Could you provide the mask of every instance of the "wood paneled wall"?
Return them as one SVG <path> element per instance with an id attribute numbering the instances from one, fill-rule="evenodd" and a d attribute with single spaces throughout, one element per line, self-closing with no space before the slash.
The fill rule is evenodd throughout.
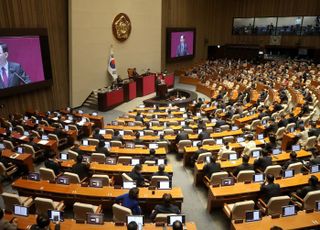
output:
<path id="1" fill-rule="evenodd" d="M 47 28 L 48 32 L 51 57 L 51 61 L 53 80 L 53 85 L 49 88 L 36 90 L 31 92 L 5 98 L 0 100 L 0 104 L 2 104 L 6 107 L 0 109 L 0 116 L 7 116 L 8 113 L 15 113 L 24 112 L 28 109 L 38 109 L 42 111 L 50 109 L 56 109 L 69 105 L 69 88 L 68 65 L 68 0 L 0 0 L 0 13 L 1 17 L 0 24 L 0 28 Z"/>

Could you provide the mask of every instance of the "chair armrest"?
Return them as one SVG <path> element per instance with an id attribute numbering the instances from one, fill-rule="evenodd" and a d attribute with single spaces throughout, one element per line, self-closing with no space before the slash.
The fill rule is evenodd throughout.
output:
<path id="1" fill-rule="evenodd" d="M 89 178 L 85 177 L 81 180 L 80 179 L 80 183 L 82 183 L 88 179 Z"/>
<path id="2" fill-rule="evenodd" d="M 258 169 L 255 170 L 260 173 L 264 173 L 261 169 L 258 168 Z"/>
<path id="3" fill-rule="evenodd" d="M 33 199 L 31 196 L 27 198 L 22 204 L 27 207 L 31 207 L 31 206 L 33 203 Z"/>
<path id="4" fill-rule="evenodd" d="M 62 201 L 60 201 L 56 208 L 58 209 L 56 210 L 63 211 L 65 207 L 63 199 Z"/>
<path id="5" fill-rule="evenodd" d="M 308 168 L 304 165 L 303 165 L 302 169 L 305 169 L 303 170 L 307 172 L 310 173 L 310 169 Z"/>
<path id="6" fill-rule="evenodd" d="M 206 176 L 204 176 L 204 180 L 206 183 L 210 183 L 210 179 Z"/>
<path id="7" fill-rule="evenodd" d="M 304 203 L 303 199 L 300 198 L 296 193 L 292 193 L 291 196 L 297 199 L 299 202 Z"/>
<path id="8" fill-rule="evenodd" d="M 267 206 L 264 201 L 260 198 L 258 200 L 259 205 L 260 203 L 262 207 L 267 208 Z"/>
<path id="9" fill-rule="evenodd" d="M 6 168 L 6 171 L 9 171 L 15 168 L 17 166 L 13 164 L 13 165 L 10 166 Z"/>
<path id="10" fill-rule="evenodd" d="M 109 182 L 110 186 L 114 186 L 115 180 L 113 176 L 111 177 L 110 178 Z"/>
<path id="11" fill-rule="evenodd" d="M 97 211 L 96 209 L 96 213 L 102 213 L 102 205 L 99 205 Z"/>

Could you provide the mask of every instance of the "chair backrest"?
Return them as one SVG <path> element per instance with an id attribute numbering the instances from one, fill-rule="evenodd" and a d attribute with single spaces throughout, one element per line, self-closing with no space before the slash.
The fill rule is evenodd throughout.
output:
<path id="1" fill-rule="evenodd" d="M 143 163 L 149 165 L 153 165 L 152 166 L 156 164 L 156 161 L 154 160 L 147 160 Z"/>
<path id="2" fill-rule="evenodd" d="M 42 120 L 41 119 L 40 124 L 46 125 L 44 126 L 49 126 L 49 124 L 47 120 Z"/>
<path id="3" fill-rule="evenodd" d="M 69 182 L 72 184 L 77 184 L 81 182 L 79 177 L 78 174 L 67 172 L 66 172 L 62 175 L 65 176 L 69 178 Z"/>
<path id="4" fill-rule="evenodd" d="M 86 139 L 88 140 L 88 144 L 91 145 L 98 145 L 99 144 L 99 140 L 97 139 L 91 138 Z"/>
<path id="5" fill-rule="evenodd" d="M 143 122 L 141 121 L 136 121 L 134 122 L 135 126 L 143 126 Z"/>
<path id="6" fill-rule="evenodd" d="M 73 207 L 74 219 L 77 220 L 86 220 L 87 213 L 96 213 L 97 208 L 98 207 L 90 204 L 88 204 L 77 202 L 75 203 L 74 203 Z"/>
<path id="7" fill-rule="evenodd" d="M 228 143 L 233 142 L 235 141 L 233 140 L 235 140 L 233 136 L 225 136 L 224 138 L 223 136 L 223 141 Z"/>
<path id="8" fill-rule="evenodd" d="M 130 182 L 134 180 L 130 177 L 130 176 L 125 173 L 123 173 L 121 174 L 123 182 Z"/>
<path id="9" fill-rule="evenodd" d="M 118 159 L 118 163 L 120 164 L 127 165 L 131 164 L 132 157 L 128 156 L 119 156 Z"/>
<path id="10" fill-rule="evenodd" d="M 0 162 L 0 176 L 6 176 L 6 168 L 2 162 Z"/>
<path id="11" fill-rule="evenodd" d="M 249 156 L 252 157 L 253 156 L 253 152 L 255 151 L 259 151 L 261 156 L 262 152 L 262 148 L 261 147 L 257 147 L 255 148 L 251 148 L 249 151 Z"/>
<path id="12" fill-rule="evenodd" d="M 160 141 L 158 142 L 157 143 L 159 148 L 165 148 L 165 152 L 168 153 L 169 151 L 168 142 L 164 141 Z"/>
<path id="13" fill-rule="evenodd" d="M 231 218 L 232 220 L 241 219 L 245 219 L 245 215 L 246 211 L 255 209 L 254 208 L 255 204 L 253 200 L 250 200 L 246 201 L 242 201 L 234 203 L 232 207 L 231 214 Z"/>
<path id="14" fill-rule="evenodd" d="M 171 215 L 177 215 L 174 213 L 158 213 L 155 218 L 154 222 L 157 223 L 167 223 L 167 217 Z"/>
<path id="15" fill-rule="evenodd" d="M 288 196 L 276 196 L 278 197 L 273 197 L 268 201 L 267 208 L 267 215 L 280 214 L 282 213 L 282 207 L 288 205 L 290 201 L 290 197 Z"/>
<path id="16" fill-rule="evenodd" d="M 281 176 L 282 167 L 279 165 L 269 165 L 271 166 L 267 166 L 264 172 L 265 175 L 270 174 L 272 174 L 275 178 Z"/>
<path id="17" fill-rule="evenodd" d="M 16 125 L 15 130 L 16 128 L 16 131 L 23 135 L 24 131 L 25 131 L 23 127 L 20 125 Z"/>
<path id="18" fill-rule="evenodd" d="M 149 136 L 153 136 L 154 135 L 154 131 L 152 130 L 144 130 L 144 135 Z"/>
<path id="19" fill-rule="evenodd" d="M 67 126 L 70 128 L 68 129 L 76 131 L 76 135 L 78 135 L 78 129 L 76 125 L 73 125 L 71 124 Z"/>
<path id="20" fill-rule="evenodd" d="M 206 157 L 211 157 L 212 155 L 212 153 L 210 152 L 207 152 L 199 154 L 199 155 L 197 159 L 197 163 L 205 162 Z"/>
<path id="21" fill-rule="evenodd" d="M 212 173 L 210 180 L 210 184 L 212 185 L 213 184 L 221 184 L 221 180 L 228 177 L 228 172 L 227 172 L 223 171 L 225 172 L 220 172 Z"/>
<path id="22" fill-rule="evenodd" d="M 308 138 L 306 143 L 305 145 L 305 149 L 308 150 L 315 148 L 317 141 L 317 137 L 315 136 L 310 137 Z"/>
<path id="23" fill-rule="evenodd" d="M 19 195 L 11 193 L 4 192 L 3 191 L 2 196 L 4 202 L 5 210 L 10 212 L 13 213 L 14 209 L 14 205 L 19 204 L 17 205 L 21 205 L 22 203 L 21 199 L 20 199 Z"/>
<path id="24" fill-rule="evenodd" d="M 230 126 L 228 125 L 223 125 L 221 126 L 220 127 L 221 131 L 226 131 L 230 129 Z"/>
<path id="25" fill-rule="evenodd" d="M 226 160 L 230 159 L 229 158 L 229 155 L 233 154 L 237 154 L 237 152 L 232 150 L 227 150 L 223 151 L 223 152 L 221 156 L 221 159 Z"/>
<path id="26" fill-rule="evenodd" d="M 55 134 L 50 133 L 49 135 L 48 133 L 48 136 L 49 140 L 53 140 L 56 141 L 58 146 L 59 146 L 59 139 L 57 135 Z"/>
<path id="27" fill-rule="evenodd" d="M 164 135 L 173 135 L 174 134 L 174 130 L 172 129 L 167 128 L 167 129 L 162 130 L 164 131 Z"/>
<path id="28" fill-rule="evenodd" d="M 31 134 L 37 137 L 37 138 L 41 138 L 40 134 L 38 134 L 40 133 L 34 130 L 31 130 Z"/>
<path id="29" fill-rule="evenodd" d="M 36 214 L 40 214 L 47 213 L 47 210 L 53 210 L 55 209 L 53 200 L 52 199 L 36 197 L 34 200 L 35 204 L 36 212 Z"/>
<path id="30" fill-rule="evenodd" d="M 105 133 L 107 134 L 114 135 L 114 130 L 112 129 L 105 129 Z"/>
<path id="31" fill-rule="evenodd" d="M 294 123 L 289 123 L 286 127 L 286 131 L 290 132 L 290 129 L 295 127 L 297 125 Z"/>
<path id="32" fill-rule="evenodd" d="M 238 173 L 237 178 L 237 182 L 253 181 L 251 180 L 253 180 L 253 176 L 255 173 L 255 171 L 253 170 L 242 170 Z"/>
<path id="33" fill-rule="evenodd" d="M 111 141 L 110 142 L 110 146 L 113 147 L 121 147 L 122 146 L 122 142 L 121 141 L 113 140 Z"/>
<path id="34" fill-rule="evenodd" d="M 68 158 L 76 161 L 78 154 L 77 152 L 70 150 L 68 150 Z"/>
<path id="35" fill-rule="evenodd" d="M 133 130 L 124 130 L 124 135 L 128 135 L 133 136 L 134 134 Z"/>
<path id="36" fill-rule="evenodd" d="M 42 180 L 46 180 L 53 181 L 56 179 L 56 176 L 53 170 L 48 168 L 41 167 L 39 170 L 40 175 L 40 179 Z"/>
<path id="37" fill-rule="evenodd" d="M 276 138 L 277 140 L 282 139 L 283 135 L 285 131 L 285 127 L 282 127 L 278 129 L 275 135 L 276 135 Z"/>
<path id="38" fill-rule="evenodd" d="M 91 162 L 97 162 L 102 164 L 106 162 L 106 156 L 102 153 L 92 153 L 90 160 L 91 158 Z"/>
<path id="39" fill-rule="evenodd" d="M 178 126 L 179 125 L 178 121 L 170 121 L 167 123 L 171 126 Z"/>
<path id="40" fill-rule="evenodd" d="M 315 190 L 317 191 L 312 191 L 308 192 L 304 199 L 303 209 L 305 210 L 314 209 L 315 207 L 315 202 L 319 200 L 320 200 L 320 190 Z"/>
<path id="41" fill-rule="evenodd" d="M 169 178 L 166 176 L 152 176 L 150 184 L 150 186 L 157 186 L 158 181 L 169 181 Z"/>
<path id="42" fill-rule="evenodd" d="M 126 219 L 128 215 L 132 215 L 132 211 L 128 208 L 125 207 L 118 204 L 113 204 L 112 208 L 113 214 L 113 221 L 116 222 L 126 222 Z"/>
<path id="43" fill-rule="evenodd" d="M 33 157 L 35 157 L 35 151 L 33 146 L 26 144 L 22 145 L 24 146 L 24 152 L 31 154 L 32 154 Z"/>
<path id="44" fill-rule="evenodd" d="M 202 141 L 202 145 L 215 145 L 215 140 L 213 139 L 205 139 Z"/>
<path id="45" fill-rule="evenodd" d="M 14 146 L 12 142 L 8 140 L 3 140 L 3 143 L 6 149 L 14 150 Z"/>
<path id="46" fill-rule="evenodd" d="M 251 130 L 255 129 L 258 125 L 261 125 L 261 120 L 259 119 L 254 120 L 251 124 L 251 128 L 250 126 Z"/>
<path id="47" fill-rule="evenodd" d="M 191 129 L 184 129 L 184 132 L 188 134 L 193 134 L 193 130 Z"/>
<path id="48" fill-rule="evenodd" d="M 297 163 L 293 163 L 289 165 L 287 169 L 290 170 L 294 170 L 294 173 L 297 174 L 301 173 L 301 168 L 302 170 L 303 164 L 300 162 L 295 162 Z"/>
<path id="49" fill-rule="evenodd" d="M 179 153 L 183 153 L 185 151 L 184 147 L 191 146 L 192 146 L 192 141 L 190 140 L 181 140 L 180 142 L 179 140 L 178 147 L 178 151 Z"/>
<path id="50" fill-rule="evenodd" d="M 154 126 L 160 126 L 160 125 L 159 121 L 150 121 L 151 125 Z"/>
<path id="51" fill-rule="evenodd" d="M 98 178 L 102 180 L 103 187 L 104 186 L 109 186 L 110 184 L 110 179 L 108 175 L 100 174 L 93 174 L 91 178 Z"/>

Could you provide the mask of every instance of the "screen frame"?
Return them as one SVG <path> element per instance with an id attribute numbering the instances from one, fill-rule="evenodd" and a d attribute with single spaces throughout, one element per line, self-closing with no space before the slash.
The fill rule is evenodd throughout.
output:
<path id="1" fill-rule="evenodd" d="M 196 28 L 194 27 L 167 27 L 166 30 L 166 62 L 169 63 L 177 62 L 185 60 L 190 60 L 194 58 L 196 54 Z M 192 31 L 194 35 L 193 40 L 193 54 L 180 57 L 171 57 L 171 34 L 174 32 L 186 32 L 188 31 Z"/>
<path id="2" fill-rule="evenodd" d="M 42 61 L 43 68 L 44 74 L 44 80 L 37 82 L 9 88 L 1 89 L 0 98 L 3 98 L 15 95 L 18 95 L 32 91 L 51 87 L 53 83 L 53 76 L 51 62 L 49 41 L 48 32 L 46 28 L 25 28 L 21 29 L 11 28 L 2 28 L 0 31 L 0 37 L 6 37 L 33 36 L 39 36 L 40 45 Z"/>

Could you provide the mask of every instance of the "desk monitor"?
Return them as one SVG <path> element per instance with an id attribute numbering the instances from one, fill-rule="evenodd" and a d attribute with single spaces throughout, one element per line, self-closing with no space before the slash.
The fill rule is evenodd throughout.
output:
<path id="1" fill-rule="evenodd" d="M 289 130 L 290 133 L 293 133 L 295 130 L 294 126 L 293 128 L 292 126 Z"/>
<path id="2" fill-rule="evenodd" d="M 267 119 L 263 119 L 265 120 L 262 120 L 262 125 L 266 125 L 267 123 Z"/>
<path id="3" fill-rule="evenodd" d="M 123 188 L 125 189 L 129 189 L 137 187 L 136 186 L 136 182 L 134 181 L 124 181 L 123 184 Z"/>
<path id="4" fill-rule="evenodd" d="M 319 164 L 317 165 L 312 165 L 311 168 L 311 173 L 318 173 L 320 170 L 320 165 Z"/>
<path id="5" fill-rule="evenodd" d="M 128 122 L 128 126 L 132 126 L 131 127 L 135 125 L 135 123 L 133 122 Z"/>
<path id="6" fill-rule="evenodd" d="M 46 135 L 42 135 L 41 139 L 44 140 L 49 140 L 48 136 Z"/>
<path id="7" fill-rule="evenodd" d="M 216 144 L 219 145 L 223 145 L 223 139 L 219 138 L 221 139 L 216 139 Z"/>
<path id="8" fill-rule="evenodd" d="M 87 155 L 83 155 L 83 159 L 82 163 L 90 163 L 91 159 L 89 158 L 91 157 Z"/>
<path id="9" fill-rule="evenodd" d="M 29 136 L 29 132 L 28 131 L 24 131 L 23 134 L 25 136 Z"/>
<path id="10" fill-rule="evenodd" d="M 0 143 L 0 150 L 6 149 L 5 148 L 5 147 L 3 143 Z"/>
<path id="11" fill-rule="evenodd" d="M 134 166 L 138 164 L 140 164 L 140 159 L 136 159 L 135 158 L 131 159 L 131 165 Z"/>
<path id="12" fill-rule="evenodd" d="M 60 159 L 63 160 L 68 160 L 68 153 L 60 153 Z"/>
<path id="13" fill-rule="evenodd" d="M 300 151 L 301 148 L 299 144 L 297 145 L 292 145 L 292 151 Z"/>
<path id="14" fill-rule="evenodd" d="M 36 120 L 35 123 L 38 124 L 39 124 L 39 120 Z"/>
<path id="15" fill-rule="evenodd" d="M 69 126 L 67 125 L 64 126 L 65 131 L 69 131 Z"/>
<path id="16" fill-rule="evenodd" d="M 189 116 L 187 114 L 183 114 L 182 116 L 183 118 L 187 118 Z"/>
<path id="17" fill-rule="evenodd" d="M 69 179 L 70 178 L 63 176 L 59 176 L 61 177 L 58 177 L 56 181 L 58 183 L 56 184 L 60 184 L 69 185 L 70 184 Z"/>
<path id="18" fill-rule="evenodd" d="M 114 126 L 117 126 L 118 124 L 118 122 L 117 121 L 113 121 L 110 123 Z"/>
<path id="19" fill-rule="evenodd" d="M 203 130 L 202 129 L 198 129 L 198 134 L 200 134 Z"/>
<path id="20" fill-rule="evenodd" d="M 106 164 L 111 165 L 116 165 L 117 163 L 117 158 L 115 157 L 107 157 L 106 160 Z"/>
<path id="21" fill-rule="evenodd" d="M 13 130 L 13 128 L 11 127 L 9 127 L 9 131 L 12 132 Z"/>
<path id="22" fill-rule="evenodd" d="M 24 120 L 27 121 L 28 119 L 28 117 L 26 116 L 24 116 Z"/>
<path id="23" fill-rule="evenodd" d="M 254 174 L 253 177 L 253 182 L 260 183 L 260 182 L 264 182 L 264 174 L 262 173 L 260 174 Z"/>
<path id="24" fill-rule="evenodd" d="M 87 213 L 87 224 L 97 224 L 101 225 L 104 224 L 104 214 L 102 213 Z"/>
<path id="25" fill-rule="evenodd" d="M 90 187 L 97 188 L 102 188 L 103 186 L 103 182 L 101 178 L 90 178 L 89 185 Z"/>
<path id="26" fill-rule="evenodd" d="M 70 115 L 68 116 L 68 120 L 73 121 L 73 117 L 74 116 Z"/>
<path id="27" fill-rule="evenodd" d="M 144 135 L 144 131 L 138 131 L 140 135 L 140 137 L 143 137 Z"/>
<path id="28" fill-rule="evenodd" d="M 284 179 L 285 178 L 289 178 L 294 177 L 294 170 L 285 170 L 283 174 Z"/>
<path id="29" fill-rule="evenodd" d="M 215 118 L 211 119 L 211 123 L 214 123 L 214 125 L 217 121 L 217 119 L 213 119 Z"/>
<path id="30" fill-rule="evenodd" d="M 63 213 L 62 211 L 54 210 L 48 210 L 48 216 L 51 221 L 56 222 L 63 222 L 64 218 L 63 217 Z"/>
<path id="31" fill-rule="evenodd" d="M 232 177 L 225 177 L 227 178 L 223 178 L 221 181 L 221 185 L 224 186 L 229 186 L 234 185 L 234 178 Z"/>
<path id="32" fill-rule="evenodd" d="M 221 132 L 221 128 L 215 128 L 215 132 L 219 132 L 217 133 Z"/>
<path id="33" fill-rule="evenodd" d="M 252 152 L 252 157 L 255 158 L 259 158 L 260 156 L 260 150 L 255 150 L 253 151 Z"/>
<path id="34" fill-rule="evenodd" d="M 131 142 L 126 142 L 125 145 L 126 148 L 130 148 L 131 149 L 135 148 L 135 143 Z"/>
<path id="35" fill-rule="evenodd" d="M 193 141 L 193 147 L 197 147 L 198 143 L 202 142 L 198 140 L 199 141 Z"/>
<path id="36" fill-rule="evenodd" d="M 156 159 L 156 164 L 158 165 L 162 165 L 160 164 L 166 165 L 167 163 L 167 159 Z"/>
<path id="37" fill-rule="evenodd" d="M 104 147 L 108 149 L 110 149 L 111 145 L 110 146 L 110 142 L 105 142 L 105 143 Z"/>
<path id="38" fill-rule="evenodd" d="M 157 143 L 150 143 L 149 145 L 149 149 L 158 149 L 159 147 Z"/>
<path id="39" fill-rule="evenodd" d="M 82 143 L 83 146 L 88 146 L 89 144 L 88 140 L 83 140 Z"/>
<path id="40" fill-rule="evenodd" d="M 279 155 L 281 153 L 281 149 L 277 148 L 275 149 L 273 149 L 272 152 L 273 155 Z"/>
<path id="41" fill-rule="evenodd" d="M 17 153 L 22 154 L 23 152 L 23 147 L 17 147 Z"/>
<path id="42" fill-rule="evenodd" d="M 289 216 L 296 215 L 295 206 L 293 205 L 286 205 L 288 206 L 283 206 L 282 209 L 282 216 L 285 217 Z"/>
<path id="43" fill-rule="evenodd" d="M 181 126 L 185 126 L 185 121 L 181 121 Z"/>
<path id="44" fill-rule="evenodd" d="M 197 117 L 201 117 L 201 113 L 199 112 L 197 112 L 196 115 Z"/>
<path id="45" fill-rule="evenodd" d="M 240 128 L 237 126 L 232 126 L 231 130 L 234 131 L 238 130 Z"/>
<path id="46" fill-rule="evenodd" d="M 14 205 L 14 215 L 27 217 L 29 213 L 29 211 L 27 207 L 22 206 L 18 205 Z"/>
<path id="47" fill-rule="evenodd" d="M 315 209 L 316 211 L 320 211 L 320 200 L 316 200 L 318 201 L 315 201 L 316 206 Z"/>
<path id="48" fill-rule="evenodd" d="M 124 135 L 124 131 L 122 130 L 120 130 L 119 133 L 119 135 L 123 136 Z"/>
<path id="49" fill-rule="evenodd" d="M 243 137 L 237 137 L 237 143 L 241 143 L 245 141 L 245 138 Z"/>
<path id="50" fill-rule="evenodd" d="M 233 161 L 238 159 L 237 153 L 232 153 L 228 155 L 230 161 Z"/>
<path id="51" fill-rule="evenodd" d="M 205 159 L 205 163 L 207 164 L 211 163 L 211 157 L 210 156 L 206 156 Z"/>
<path id="52" fill-rule="evenodd" d="M 159 131 L 157 132 L 158 136 L 163 135 L 164 135 L 164 131 Z"/>
<path id="53" fill-rule="evenodd" d="M 97 116 L 99 114 L 97 112 L 93 112 L 92 115 L 93 116 Z"/>
<path id="54" fill-rule="evenodd" d="M 171 215 L 167 216 L 167 224 L 170 226 L 172 226 L 175 221 L 179 221 L 183 224 L 185 224 L 185 215 Z"/>
<path id="55" fill-rule="evenodd" d="M 143 225 L 144 225 L 144 216 L 142 215 L 128 215 L 127 218 L 127 224 L 129 224 L 131 222 L 136 222 L 137 226 L 138 224 L 138 229 L 141 230 Z"/>
<path id="56" fill-rule="evenodd" d="M 106 134 L 106 130 L 102 129 L 100 129 L 99 132 L 99 134 L 104 135 Z"/>
<path id="57" fill-rule="evenodd" d="M 28 180 L 39 181 L 40 181 L 40 174 L 35 172 L 32 172 L 28 174 Z"/>
<path id="58" fill-rule="evenodd" d="M 168 190 L 172 188 L 172 182 L 170 181 L 158 181 L 157 184 L 157 188 L 161 190 L 163 189 L 164 190 Z"/>
<path id="59" fill-rule="evenodd" d="M 259 140 L 263 140 L 264 138 L 264 134 L 260 133 L 262 134 L 258 134 L 257 139 Z"/>
<path id="60" fill-rule="evenodd" d="M 260 210 L 255 210 L 251 211 L 246 211 L 245 216 L 245 221 L 248 222 L 260 221 L 262 218 Z"/>

